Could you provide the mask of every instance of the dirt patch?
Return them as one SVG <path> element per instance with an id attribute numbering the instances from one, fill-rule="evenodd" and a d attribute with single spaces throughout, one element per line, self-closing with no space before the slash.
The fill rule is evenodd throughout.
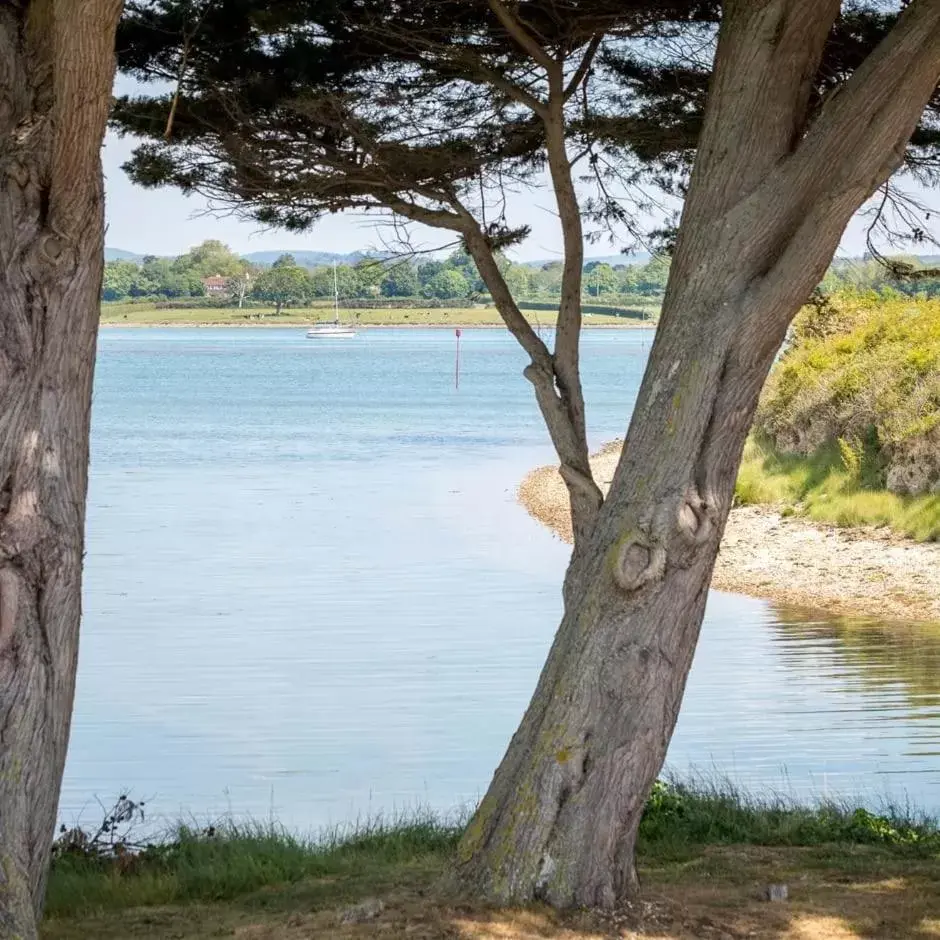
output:
<path id="1" fill-rule="evenodd" d="M 786 517 L 769 507 L 737 507 L 731 512 L 713 576 L 713 588 L 771 599 L 793 606 L 817 608 L 835 614 L 853 614 L 893 620 L 940 621 L 940 545 L 917 543 L 881 529 L 841 529 L 813 524 L 797 517 Z M 519 487 L 519 499 L 530 513 L 566 541 L 571 541 L 571 527 L 566 488 L 555 467 L 542 467 L 531 472 Z M 591 459 L 596 480 L 606 494 L 620 453 L 620 443 L 606 447 Z"/>

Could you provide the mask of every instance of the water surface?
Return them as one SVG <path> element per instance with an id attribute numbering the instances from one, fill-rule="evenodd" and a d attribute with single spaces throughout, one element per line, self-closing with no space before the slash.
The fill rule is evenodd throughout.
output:
<path id="1" fill-rule="evenodd" d="M 93 801 L 127 789 L 165 813 L 273 815 L 300 829 L 419 804 L 445 809 L 480 797 L 529 698 L 560 615 L 560 586 L 568 550 L 518 508 L 513 491 L 526 470 L 553 457 L 513 340 L 499 330 L 466 330 L 462 337 L 460 389 L 454 389 L 454 335 L 440 330 L 371 330 L 350 341 L 306 342 L 300 329 L 109 329 L 102 332 L 96 380 L 84 627 L 75 718 L 62 802 L 63 818 L 94 814 Z M 940 629 L 849 622 L 777 609 L 764 601 L 713 593 L 670 758 L 673 769 L 727 774 L 740 783 L 811 797 L 836 794 L 876 802 L 888 793 L 940 811 Z M 649 332 L 588 331 L 584 338 L 585 379 L 592 446 L 623 433 L 650 346 Z"/>

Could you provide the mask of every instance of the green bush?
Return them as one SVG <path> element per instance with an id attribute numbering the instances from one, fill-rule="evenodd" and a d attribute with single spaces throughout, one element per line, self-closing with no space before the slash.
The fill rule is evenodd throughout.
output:
<path id="1" fill-rule="evenodd" d="M 940 301 L 905 299 L 885 301 L 875 295 L 849 294 L 805 308 L 795 321 L 789 344 L 768 380 L 755 421 L 755 430 L 779 452 L 810 456 L 832 444 L 840 450 L 845 471 L 864 487 L 916 494 L 929 491 L 940 477 L 940 448 L 932 436 L 940 424 Z"/>

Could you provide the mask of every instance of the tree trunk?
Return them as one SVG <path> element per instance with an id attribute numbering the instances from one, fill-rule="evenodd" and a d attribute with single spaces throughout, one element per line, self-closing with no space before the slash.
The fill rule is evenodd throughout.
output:
<path id="1" fill-rule="evenodd" d="M 78 643 L 91 391 L 103 265 L 103 191 L 100 157 L 114 71 L 114 35 L 121 6 L 119 0 L 38 0 L 0 10 L 0 462 L 0 937 L 34 938 L 42 909 L 72 708 Z"/>
<path id="2" fill-rule="evenodd" d="M 740 458 L 763 382 L 793 316 L 823 275 L 851 215 L 892 171 L 940 75 L 940 1 L 915 0 L 897 26 L 816 120 L 808 121 L 810 81 L 839 4 L 836 0 L 726 0 L 706 117 L 659 328 L 619 465 L 592 535 L 575 547 L 565 582 L 565 614 L 530 706 L 459 848 L 464 878 L 499 903 L 545 900 L 556 906 L 612 907 L 638 884 L 633 851 L 645 801 L 665 758 L 696 645 L 714 562 L 731 502 Z"/>

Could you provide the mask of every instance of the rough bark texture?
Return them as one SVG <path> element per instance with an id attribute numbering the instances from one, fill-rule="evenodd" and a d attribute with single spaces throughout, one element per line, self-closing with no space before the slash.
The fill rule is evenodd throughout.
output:
<path id="1" fill-rule="evenodd" d="M 0 937 L 33 938 L 42 908 L 72 707 L 78 641 L 91 390 L 103 262 L 103 192 L 100 157 L 114 71 L 114 35 L 121 7 L 120 0 L 36 0 L 0 7 Z"/>
<path id="2" fill-rule="evenodd" d="M 558 906 L 612 906 L 635 888 L 634 846 L 645 799 L 666 755 L 695 648 L 716 553 L 731 502 L 737 469 L 760 389 L 791 318 L 825 271 L 850 216 L 897 166 L 903 147 L 940 76 L 940 0 L 915 0 L 890 36 L 811 122 L 807 113 L 809 84 L 839 4 L 836 0 L 729 0 L 724 6 L 717 61 L 703 130 L 660 325 L 620 463 L 592 535 L 575 548 L 566 582 L 566 612 L 530 706 L 460 847 L 462 874 L 496 900 L 517 902 L 540 898 Z"/>

